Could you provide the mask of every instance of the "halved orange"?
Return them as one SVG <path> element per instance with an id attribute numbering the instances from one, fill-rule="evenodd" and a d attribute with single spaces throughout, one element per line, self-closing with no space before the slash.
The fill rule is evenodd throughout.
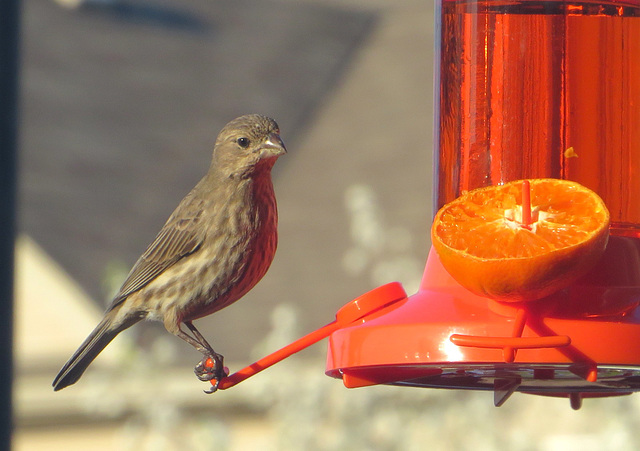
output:
<path id="1" fill-rule="evenodd" d="M 442 207 L 435 216 L 432 227 L 432 243 L 444 267 L 456 281 L 474 293 L 502 301 L 526 301 L 542 298 L 566 287 L 593 267 L 605 249 L 609 234 L 609 213 L 603 201 L 596 193 L 573 181 L 553 179 L 532 179 L 472 190 Z"/>

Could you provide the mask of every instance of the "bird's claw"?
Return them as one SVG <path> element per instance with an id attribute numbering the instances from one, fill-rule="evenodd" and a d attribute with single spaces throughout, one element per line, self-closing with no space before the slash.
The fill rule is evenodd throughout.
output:
<path id="1" fill-rule="evenodd" d="M 211 382 L 212 386 L 210 389 L 203 391 L 208 394 L 214 393 L 217 390 L 221 380 L 228 375 L 228 369 L 223 366 L 223 356 L 214 352 L 213 354 L 204 356 L 202 360 L 198 363 L 194 369 L 196 376 L 200 380 L 204 382 Z"/>
<path id="2" fill-rule="evenodd" d="M 202 391 L 206 394 L 211 394 L 217 391 L 219 383 L 218 379 L 216 382 L 212 384 L 211 388 L 207 390 L 204 390 Z"/>
<path id="3" fill-rule="evenodd" d="M 215 373 L 212 369 L 213 363 L 209 367 L 206 362 L 211 358 L 205 357 L 202 361 L 198 363 L 194 369 L 194 372 L 197 378 L 201 381 L 206 382 L 210 381 L 216 377 Z"/>

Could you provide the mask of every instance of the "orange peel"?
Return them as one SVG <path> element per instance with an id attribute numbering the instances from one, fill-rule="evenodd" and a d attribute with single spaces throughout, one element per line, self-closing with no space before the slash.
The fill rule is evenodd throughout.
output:
<path id="1" fill-rule="evenodd" d="M 608 242 L 610 216 L 605 204 L 595 192 L 573 181 L 554 179 L 528 179 L 469 191 L 441 208 L 434 218 L 431 234 L 432 243 L 444 267 L 457 282 L 475 294 L 507 302 L 530 301 L 550 295 L 568 286 L 591 269 L 602 254 Z"/>

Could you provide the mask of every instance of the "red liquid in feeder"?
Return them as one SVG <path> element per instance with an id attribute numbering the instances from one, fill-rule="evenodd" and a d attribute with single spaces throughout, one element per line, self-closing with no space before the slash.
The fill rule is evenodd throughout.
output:
<path id="1" fill-rule="evenodd" d="M 640 1 L 577 2 L 561 1 L 469 1 L 441 0 L 441 43 L 437 121 L 439 155 L 436 163 L 438 183 L 436 198 L 437 209 L 466 190 L 526 178 L 552 177 L 574 180 L 596 191 L 610 209 L 613 234 L 640 238 Z"/>

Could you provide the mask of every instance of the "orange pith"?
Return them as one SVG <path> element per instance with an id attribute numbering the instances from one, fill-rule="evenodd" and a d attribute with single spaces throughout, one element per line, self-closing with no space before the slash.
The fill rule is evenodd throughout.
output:
<path id="1" fill-rule="evenodd" d="M 575 182 L 555 179 L 532 179 L 528 181 L 530 188 L 530 224 L 524 224 L 523 211 L 523 180 L 470 191 L 442 207 L 435 217 L 432 228 L 432 243 L 445 269 L 462 285 L 474 293 L 504 301 L 521 301 L 538 299 L 566 287 L 590 269 L 597 261 L 606 246 L 609 232 L 609 214 L 603 201 L 592 191 Z"/>

